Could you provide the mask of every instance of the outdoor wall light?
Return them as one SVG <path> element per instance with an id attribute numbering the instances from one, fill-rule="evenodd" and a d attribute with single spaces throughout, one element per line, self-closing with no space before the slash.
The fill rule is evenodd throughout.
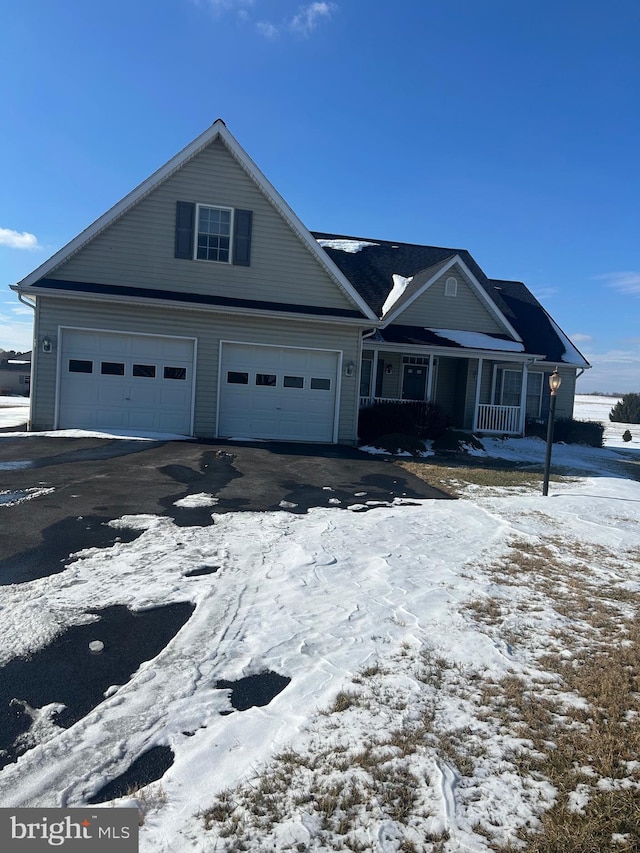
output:
<path id="1" fill-rule="evenodd" d="M 387 364 L 387 365 L 385 368 L 385 372 L 387 375 L 391 375 L 393 372 L 393 367 L 391 364 Z"/>
<path id="2" fill-rule="evenodd" d="M 353 361 L 349 361 L 344 367 L 344 377 L 353 377 L 355 370 L 355 365 Z"/>
<path id="3" fill-rule="evenodd" d="M 53 349 L 53 344 L 51 338 L 46 335 L 42 340 L 42 353 L 51 353 Z"/>
<path id="4" fill-rule="evenodd" d="M 551 454 L 553 439 L 555 411 L 557 396 L 557 392 L 561 385 L 561 378 L 556 367 L 553 373 L 549 376 L 550 396 L 550 405 L 548 417 L 547 439 L 542 492 L 543 496 L 547 496 L 549 483 Z"/>

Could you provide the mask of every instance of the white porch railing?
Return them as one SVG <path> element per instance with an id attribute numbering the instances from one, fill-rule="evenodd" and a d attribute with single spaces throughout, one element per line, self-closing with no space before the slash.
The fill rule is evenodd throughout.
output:
<path id="1" fill-rule="evenodd" d="M 417 405 L 429 402 L 428 400 L 421 400 L 407 399 L 393 398 L 371 397 L 360 397 L 359 409 L 366 408 L 378 403 L 389 403 L 411 405 Z"/>
<path id="2" fill-rule="evenodd" d="M 522 432 L 520 426 L 521 414 L 520 407 L 484 404 L 479 404 L 478 409 L 476 432 L 518 435 Z M 421 401 L 374 397 L 360 397 L 360 409 L 366 408 L 377 403 L 390 403 L 413 404 L 419 403 Z"/>
<path id="3" fill-rule="evenodd" d="M 396 398 L 368 397 L 360 397 L 360 401 L 359 405 L 360 409 L 369 407 L 377 403 L 393 403 L 414 404 L 422 401 L 410 400 L 405 400 Z"/>
<path id="4" fill-rule="evenodd" d="M 479 404 L 478 409 L 477 432 L 494 432 L 502 434 L 520 434 L 520 417 L 521 411 L 519 406 L 503 406 L 499 405 Z"/>

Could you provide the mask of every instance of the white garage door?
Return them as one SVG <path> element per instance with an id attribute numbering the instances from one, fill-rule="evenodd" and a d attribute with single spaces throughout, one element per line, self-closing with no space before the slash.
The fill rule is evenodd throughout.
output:
<path id="1" fill-rule="evenodd" d="M 111 429 L 187 434 L 192 434 L 192 398 L 194 359 L 194 343 L 193 339 L 65 329 L 62 332 L 58 428 Z"/>
<path id="2" fill-rule="evenodd" d="M 224 343 L 222 349 L 220 382 L 218 434 L 222 437 L 240 437 L 333 443 L 338 369 L 338 353 L 334 351 L 309 350 L 297 348 Z"/>

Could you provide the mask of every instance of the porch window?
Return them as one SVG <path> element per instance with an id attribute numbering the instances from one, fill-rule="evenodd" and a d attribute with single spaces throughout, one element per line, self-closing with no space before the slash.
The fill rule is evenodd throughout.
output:
<path id="1" fill-rule="evenodd" d="M 505 406 L 520 406 L 522 382 L 522 372 L 508 369 L 502 369 L 499 373 L 499 380 L 497 384 L 498 390 L 498 397 L 497 404 Z"/>
<path id="2" fill-rule="evenodd" d="M 543 374 L 538 372 L 536 373 L 529 373 L 527 379 L 526 410 L 526 416 L 532 418 L 539 418 L 541 415 L 541 409 L 543 385 Z"/>

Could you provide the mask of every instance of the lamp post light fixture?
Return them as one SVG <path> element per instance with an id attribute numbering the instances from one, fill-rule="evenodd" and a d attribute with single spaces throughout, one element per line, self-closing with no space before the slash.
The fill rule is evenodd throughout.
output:
<path id="1" fill-rule="evenodd" d="M 550 396 L 550 405 L 548 417 L 545 463 L 544 465 L 543 486 L 542 492 L 543 496 L 547 496 L 549 483 L 551 454 L 553 440 L 555 412 L 556 404 L 557 392 L 561 384 L 561 378 L 556 367 L 553 373 L 549 376 Z"/>

